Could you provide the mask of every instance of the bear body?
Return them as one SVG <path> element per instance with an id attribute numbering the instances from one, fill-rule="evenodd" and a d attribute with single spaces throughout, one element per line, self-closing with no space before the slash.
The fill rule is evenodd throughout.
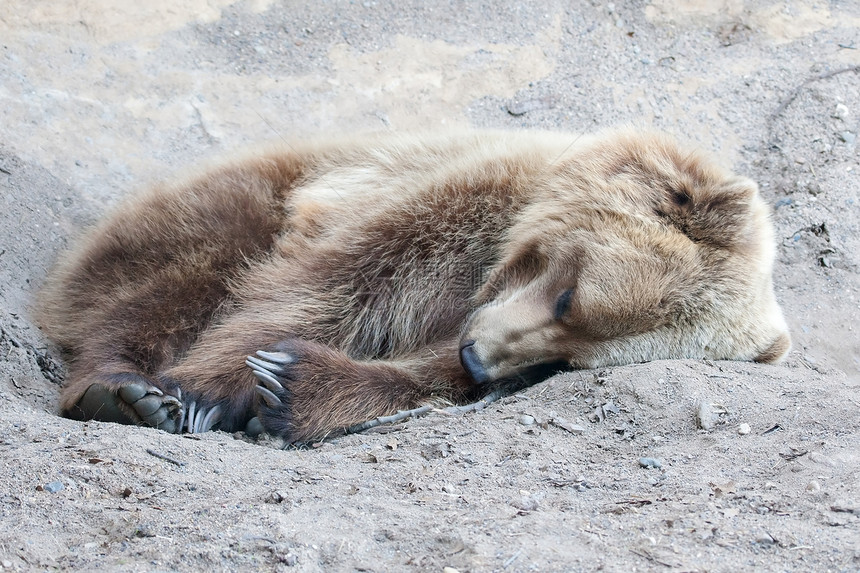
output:
<path id="1" fill-rule="evenodd" d="M 41 292 L 38 315 L 42 327 L 65 351 L 70 366 L 60 406 L 68 417 L 148 424 L 170 431 L 237 430 L 258 419 L 264 430 L 293 442 L 314 439 L 366 420 L 435 401 L 460 402 L 479 398 L 492 383 L 515 377 L 534 365 L 558 362 L 588 368 L 668 358 L 695 358 L 779 361 L 791 344 L 771 283 L 774 248 L 768 209 L 751 181 L 724 171 L 663 135 L 622 130 L 587 136 L 539 132 L 474 132 L 419 136 L 381 135 L 278 149 L 219 167 L 180 184 L 158 187 L 125 203 L 62 258 Z"/>

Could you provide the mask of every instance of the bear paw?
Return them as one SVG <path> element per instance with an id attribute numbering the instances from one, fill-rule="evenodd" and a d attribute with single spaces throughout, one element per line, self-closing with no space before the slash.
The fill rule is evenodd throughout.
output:
<path id="1" fill-rule="evenodd" d="M 267 351 L 257 351 L 255 356 L 248 356 L 246 363 L 258 381 L 255 391 L 260 398 L 257 408 L 257 421 L 252 419 L 254 430 L 262 429 L 291 443 L 322 439 L 370 419 L 412 406 L 423 400 L 413 381 L 403 372 L 380 361 L 354 361 L 344 353 L 317 343 L 292 337 L 279 343 Z"/>
<path id="2" fill-rule="evenodd" d="M 245 362 L 258 380 L 255 390 L 261 400 L 258 407 L 257 418 L 250 421 L 247 428 L 254 434 L 264 431 L 271 435 L 280 437 L 291 443 L 305 441 L 313 433 L 308 431 L 320 413 L 325 410 L 325 406 L 318 401 L 320 391 L 324 394 L 332 381 L 332 373 L 326 368 L 319 368 L 319 362 L 325 362 L 325 350 L 318 345 L 297 339 L 291 339 L 281 342 L 269 351 L 257 351 L 255 356 L 248 356 Z"/>
<path id="3" fill-rule="evenodd" d="M 128 424 L 143 424 L 172 433 L 180 431 L 183 405 L 179 398 L 165 393 L 160 389 L 147 382 L 144 378 L 135 376 L 135 380 L 126 383 L 117 390 L 98 383 L 92 384 L 73 408 L 72 414 L 81 419 L 90 419 Z"/>

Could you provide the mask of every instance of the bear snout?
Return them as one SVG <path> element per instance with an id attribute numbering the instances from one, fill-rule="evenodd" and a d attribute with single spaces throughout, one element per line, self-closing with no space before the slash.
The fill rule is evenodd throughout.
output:
<path id="1" fill-rule="evenodd" d="M 467 340 L 461 343 L 459 352 L 461 365 L 476 383 L 480 385 L 485 384 L 491 380 L 491 379 L 483 366 L 475 348 L 475 340 Z"/>

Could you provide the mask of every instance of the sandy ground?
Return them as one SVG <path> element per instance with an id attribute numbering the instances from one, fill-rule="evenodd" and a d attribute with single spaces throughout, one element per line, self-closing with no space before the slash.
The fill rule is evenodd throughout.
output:
<path id="1" fill-rule="evenodd" d="M 5 0 L 0 18 L 0 568 L 14 570 L 194 571 L 199 570 L 398 571 L 738 571 L 857 571 L 860 567 L 860 302 L 860 153 L 860 3 L 845 1 L 708 0 L 491 2 L 192 0 L 40 2 Z M 669 361 L 560 375 L 478 412 L 456 417 L 436 414 L 377 431 L 334 439 L 304 451 L 278 449 L 276 443 L 253 443 L 219 432 L 190 437 L 104 423 L 77 423 L 55 416 L 63 366 L 30 317 L 31 296 L 68 242 L 119 198 L 177 172 L 260 142 L 347 131 L 473 126 L 588 131 L 621 123 L 661 128 L 709 151 L 758 182 L 774 208 L 779 247 L 775 286 L 793 332 L 795 349 L 780 367 L 728 362 Z M 641 467 L 641 456 L 659 459 L 660 468 Z M 703 430 L 695 414 L 702 406 L 707 414 Z"/>

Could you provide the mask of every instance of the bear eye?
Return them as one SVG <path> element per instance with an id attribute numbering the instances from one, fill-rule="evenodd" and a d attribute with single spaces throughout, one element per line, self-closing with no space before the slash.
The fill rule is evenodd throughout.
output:
<path id="1" fill-rule="evenodd" d="M 554 315 L 554 320 L 561 321 L 570 309 L 571 305 L 572 296 L 574 292 L 574 288 L 569 288 L 562 293 L 558 298 L 555 304 Z"/>

